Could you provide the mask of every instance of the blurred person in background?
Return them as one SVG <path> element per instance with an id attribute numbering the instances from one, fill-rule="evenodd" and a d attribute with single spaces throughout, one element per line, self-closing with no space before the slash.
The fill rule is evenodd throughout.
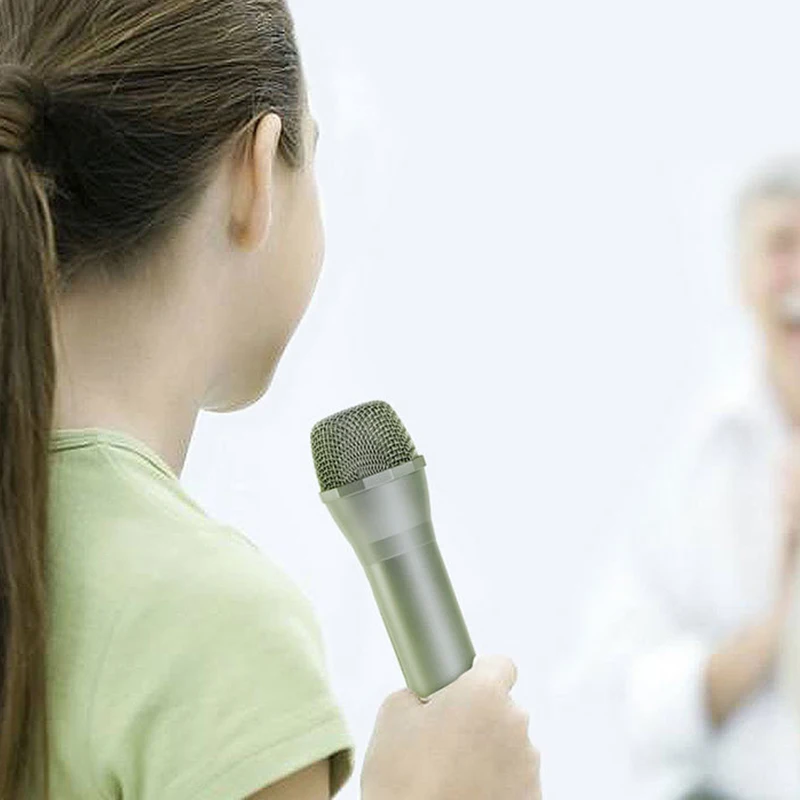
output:
<path id="1" fill-rule="evenodd" d="M 742 299 L 756 325 L 759 345 L 741 373 L 728 383 L 699 417 L 675 480 L 669 482 L 667 508 L 657 510 L 652 524 L 636 530 L 613 565 L 591 605 L 579 668 L 588 686 L 595 681 L 620 705 L 642 799 L 724 798 L 728 800 L 797 800 L 800 796 L 800 726 L 774 680 L 797 562 L 797 531 L 800 524 L 800 157 L 775 161 L 751 180 L 739 198 L 737 223 L 739 279 Z"/>

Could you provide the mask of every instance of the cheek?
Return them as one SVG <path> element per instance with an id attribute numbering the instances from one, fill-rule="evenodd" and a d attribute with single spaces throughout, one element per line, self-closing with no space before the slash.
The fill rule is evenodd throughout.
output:
<path id="1" fill-rule="evenodd" d="M 307 289 L 315 285 L 319 275 L 325 251 L 325 239 L 320 200 L 315 182 L 312 175 L 305 184 L 297 206 L 294 235 L 295 249 L 295 269 L 303 276 Z"/>
<path id="2" fill-rule="evenodd" d="M 284 304 L 292 322 L 296 322 L 299 315 L 303 313 L 309 302 L 318 279 L 324 254 L 324 233 L 319 200 L 315 184 L 309 179 L 299 184 L 287 212 L 286 225 L 282 235 L 280 267 L 283 276 Z"/>
<path id="3" fill-rule="evenodd" d="M 748 292 L 752 301 L 759 307 L 768 306 L 773 300 L 776 294 L 786 289 L 791 281 L 791 273 L 786 262 L 779 258 L 773 258 L 755 265 L 750 269 L 747 279 Z"/>
<path id="4" fill-rule="evenodd" d="M 325 249 L 325 235 L 319 194 L 315 181 L 312 181 L 308 189 L 307 210 L 307 215 L 309 222 L 309 231 L 308 233 L 312 258 L 318 268 L 324 259 Z"/>
<path id="5" fill-rule="evenodd" d="M 790 256 L 775 256 L 769 264 L 769 274 L 768 276 L 769 288 L 773 292 L 785 290 L 790 286 L 793 280 L 793 258 Z"/>

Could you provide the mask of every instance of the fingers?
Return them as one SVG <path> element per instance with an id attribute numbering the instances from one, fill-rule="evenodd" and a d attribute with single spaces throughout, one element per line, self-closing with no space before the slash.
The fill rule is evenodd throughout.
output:
<path id="1" fill-rule="evenodd" d="M 515 704 L 512 708 L 513 719 L 515 723 L 523 733 L 527 737 L 530 721 L 530 712 L 526 709 Z"/>
<path id="2" fill-rule="evenodd" d="M 474 676 L 482 679 L 491 684 L 496 684 L 509 693 L 518 679 L 516 664 L 508 657 L 501 655 L 477 655 L 474 660 L 471 672 Z"/>
<path id="3" fill-rule="evenodd" d="M 494 655 L 478 655 L 474 658 L 472 668 L 458 678 L 456 682 L 467 680 L 472 681 L 476 680 L 485 686 L 495 688 L 508 694 L 516 683 L 518 675 L 515 663 L 508 656 Z M 425 705 L 441 694 L 447 692 L 453 684 L 444 687 L 427 698 L 421 698 L 406 688 L 396 691 L 385 698 L 381 708 L 407 707 L 418 705 Z"/>

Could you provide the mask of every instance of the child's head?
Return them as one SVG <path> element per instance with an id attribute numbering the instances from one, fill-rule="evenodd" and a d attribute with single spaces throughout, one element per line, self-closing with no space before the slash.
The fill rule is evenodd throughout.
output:
<path id="1" fill-rule="evenodd" d="M 179 357 L 161 375 L 167 395 L 172 377 L 191 373 L 198 408 L 224 410 L 246 405 L 261 396 L 288 341 L 309 302 L 322 262 L 323 238 L 313 167 L 316 127 L 310 113 L 290 14 L 281 0 L 0 0 L 0 484 L 0 525 L 4 546 L 0 572 L 13 575 L 21 594 L 13 595 L 0 640 L 17 644 L 1 678 L 14 689 L 0 715 L 0 784 L 0 797 L 22 796 L 15 770 L 30 742 L 23 721 L 40 716 L 43 674 L 38 658 L 45 608 L 42 594 L 48 470 L 47 444 L 63 359 L 80 371 L 84 358 L 124 377 L 128 365 L 115 359 L 124 347 L 174 348 Z"/>
<path id="2" fill-rule="evenodd" d="M 57 257 L 53 263 L 60 288 L 54 307 L 81 293 L 147 283 L 163 294 L 200 277 L 205 259 L 216 261 L 206 283 L 217 307 L 197 306 L 198 324 L 217 328 L 217 354 L 226 368 L 218 372 L 201 407 L 222 409 L 246 404 L 261 395 L 276 361 L 309 301 L 321 264 L 323 244 L 313 165 L 316 126 L 310 115 L 291 17 L 281 0 L 179 0 L 73 3 L 1 0 L 2 30 L 13 32 L 0 45 L 0 150 L 16 151 L 3 165 L 17 191 L 3 203 L 2 227 L 20 231 L 20 237 L 4 236 L 3 269 L 24 269 L 31 283 L 28 304 L 43 305 L 44 274 L 47 212 L 34 197 L 36 184 L 27 177 L 30 170 L 40 174 L 47 191 Z M 180 273 L 187 256 L 197 265 L 193 276 Z M 18 286 L 25 297 L 25 277 Z"/>

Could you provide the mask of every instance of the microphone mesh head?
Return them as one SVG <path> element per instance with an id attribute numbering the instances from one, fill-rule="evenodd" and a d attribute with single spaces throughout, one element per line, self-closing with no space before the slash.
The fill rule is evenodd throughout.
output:
<path id="1" fill-rule="evenodd" d="M 417 456 L 415 446 L 401 421 L 390 405 L 383 401 L 370 401 L 336 413 L 316 423 L 311 432 L 312 455 L 321 492 L 341 487 L 410 461 Z"/>

